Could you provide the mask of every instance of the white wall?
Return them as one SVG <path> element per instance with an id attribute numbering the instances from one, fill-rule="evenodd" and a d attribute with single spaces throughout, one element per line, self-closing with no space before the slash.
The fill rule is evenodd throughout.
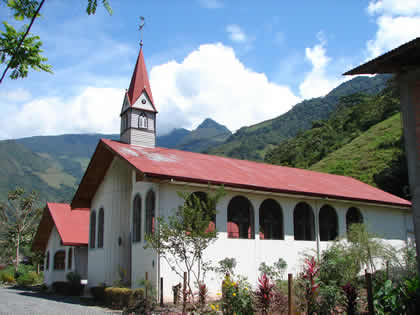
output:
<path id="1" fill-rule="evenodd" d="M 72 251 L 73 255 L 72 260 L 72 267 L 70 270 L 68 267 L 68 256 L 69 250 L 72 246 L 65 246 L 61 245 L 61 239 L 57 230 L 55 226 L 54 226 L 51 232 L 45 253 L 44 266 L 44 282 L 46 285 L 50 285 L 54 282 L 59 281 L 66 281 L 66 275 L 68 272 L 75 271 L 74 247 Z M 61 251 L 59 250 L 64 250 L 66 254 L 65 259 L 65 270 L 54 270 L 54 256 L 56 252 Z M 50 268 L 46 269 L 47 263 L 46 264 L 47 258 L 47 254 L 49 251 L 49 267 Z"/>
<path id="2" fill-rule="evenodd" d="M 303 253 L 312 253 L 316 256 L 318 247 L 321 252 L 332 242 L 319 241 L 318 217 L 320 208 L 326 204 L 332 206 L 336 211 L 338 218 L 338 229 L 339 235 L 345 235 L 346 227 L 346 212 L 352 206 L 357 207 L 361 212 L 369 230 L 386 239 L 388 243 L 397 246 L 402 246 L 407 238 L 407 210 L 402 210 L 348 202 L 314 199 L 305 199 L 294 197 L 252 193 L 237 192 L 227 190 L 227 194 L 217 205 L 218 213 L 216 219 L 216 227 L 219 232 L 218 239 L 206 252 L 206 257 L 211 258 L 214 264 L 227 257 L 235 257 L 237 262 L 236 272 L 241 275 L 247 276 L 251 284 L 255 285 L 258 277 L 258 269 L 262 261 L 270 265 L 282 257 L 288 264 L 287 273 L 299 273 L 303 259 Z M 255 239 L 227 239 L 227 208 L 230 200 L 237 195 L 245 196 L 250 200 L 254 209 Z M 259 208 L 264 200 L 271 197 L 280 204 L 283 214 L 284 240 L 260 240 L 258 231 L 259 223 Z M 296 205 L 303 201 L 307 202 L 314 210 L 316 241 L 294 241 L 293 212 Z M 187 188 L 181 185 L 161 184 L 159 191 L 159 211 L 162 216 L 168 217 L 182 201 L 176 191 L 206 191 L 207 188 Z M 172 286 L 183 281 L 171 269 L 164 260 L 161 260 L 160 275 L 164 277 L 164 296 L 167 301 L 172 301 Z M 220 292 L 221 278 L 213 274 L 208 274 L 206 282 L 212 295 Z M 138 187 L 147 184 L 137 182 Z"/>
<path id="3" fill-rule="evenodd" d="M 131 197 L 131 216 L 130 223 L 131 221 L 130 229 L 132 232 L 132 216 L 133 202 L 136 195 L 140 195 L 142 202 L 141 225 L 141 238 L 140 242 L 132 243 L 132 287 L 139 287 L 139 281 L 144 280 L 146 276 L 146 271 L 148 274 L 148 278 L 154 286 L 158 283 L 158 270 L 159 264 L 157 256 L 151 249 L 143 249 L 146 244 L 145 238 L 146 224 L 146 195 L 150 190 L 154 191 L 156 200 L 155 209 L 155 217 L 159 216 L 159 185 L 153 183 L 141 182 L 135 182 L 135 172 L 133 172 L 133 189 Z"/>
<path id="4" fill-rule="evenodd" d="M 131 172 L 126 163 L 115 157 L 108 170 L 91 203 L 91 211 L 95 210 L 97 218 L 96 221 L 96 244 L 95 248 L 89 248 L 88 253 L 88 286 L 96 286 L 100 283 L 105 283 L 111 286 L 115 281 L 120 279 L 120 272 L 125 273 L 125 280 L 129 280 L 131 272 L 130 256 L 131 244 L 129 224 L 130 216 L 130 200 L 132 187 Z M 97 248 L 98 232 L 98 215 L 100 208 L 104 208 L 104 248 Z M 118 243 L 121 238 L 121 244 Z"/>

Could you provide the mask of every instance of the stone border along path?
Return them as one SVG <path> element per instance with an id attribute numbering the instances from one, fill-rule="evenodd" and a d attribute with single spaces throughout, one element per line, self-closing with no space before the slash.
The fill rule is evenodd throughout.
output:
<path id="1" fill-rule="evenodd" d="M 17 289 L 12 287 L 0 287 L 0 314 L 23 315 L 31 314 L 60 315 L 68 315 L 72 314 L 83 315 L 108 315 L 121 314 L 121 312 L 109 310 L 95 306 L 80 305 L 80 298 L 76 297 L 54 296 L 28 290 Z"/>

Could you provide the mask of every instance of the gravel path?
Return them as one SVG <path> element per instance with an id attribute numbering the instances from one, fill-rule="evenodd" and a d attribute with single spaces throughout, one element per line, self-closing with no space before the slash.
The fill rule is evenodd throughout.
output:
<path id="1" fill-rule="evenodd" d="M 13 288 L 0 287 L 0 314 L 27 315 L 25 314 L 65 315 L 69 314 L 94 315 L 103 315 L 122 314 L 119 312 L 108 311 L 99 307 L 80 305 L 80 299 L 76 297 L 70 297 L 52 296 L 36 292 L 21 290 Z"/>

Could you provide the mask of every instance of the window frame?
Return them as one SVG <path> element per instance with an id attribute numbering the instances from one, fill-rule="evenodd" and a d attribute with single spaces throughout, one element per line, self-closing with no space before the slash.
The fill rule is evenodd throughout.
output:
<path id="1" fill-rule="evenodd" d="M 53 262 L 53 270 L 65 270 L 66 255 L 66 251 L 62 249 L 55 251 Z M 58 258 L 60 259 L 58 262 Z M 58 256 L 59 255 L 61 256 Z"/>

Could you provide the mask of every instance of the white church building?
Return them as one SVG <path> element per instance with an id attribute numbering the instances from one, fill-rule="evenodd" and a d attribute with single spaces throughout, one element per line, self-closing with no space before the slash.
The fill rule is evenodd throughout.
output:
<path id="1" fill-rule="evenodd" d="M 217 214 L 213 224 L 219 233 L 217 240 L 205 253 L 215 263 L 227 257 L 237 259 L 237 273 L 248 277 L 251 283 L 256 284 L 259 265 L 263 262 L 270 264 L 281 258 L 287 262 L 289 273 L 298 273 L 302 251 L 322 252 L 337 236 L 345 235 L 348 224 L 364 221 L 370 231 L 376 233 L 392 245 L 403 245 L 412 232 L 411 203 L 405 200 L 349 177 L 328 174 L 293 168 L 209 155 L 156 147 L 156 126 L 157 110 L 152 95 L 141 47 L 129 88 L 125 94 L 121 114 L 120 141 L 102 139 L 98 144 L 69 208 L 73 211 L 86 211 L 89 215 L 89 233 L 87 277 L 89 286 L 96 286 L 102 283 L 110 285 L 121 278 L 133 287 L 137 287 L 147 271 L 149 279 L 157 290 L 160 277 L 164 278 L 163 294 L 165 301 L 172 301 L 172 286 L 182 281 L 152 249 L 144 249 L 146 233 L 152 233 L 159 228 L 155 223 L 157 217 L 168 218 L 183 201 L 176 192 L 185 192 L 206 194 L 208 188 L 224 185 L 226 194 L 217 204 Z M 208 274 L 206 283 L 212 295 L 220 290 L 220 279 L 213 274 Z M 56 237 L 53 230 L 49 238 Z"/>

